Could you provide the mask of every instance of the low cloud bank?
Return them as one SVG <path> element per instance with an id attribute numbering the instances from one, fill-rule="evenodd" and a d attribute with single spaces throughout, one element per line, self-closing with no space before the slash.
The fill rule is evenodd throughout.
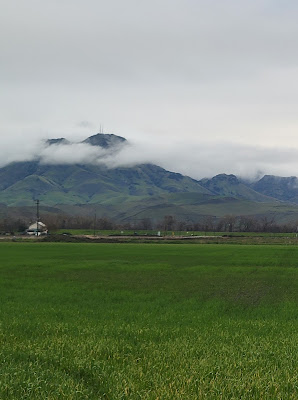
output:
<path id="1" fill-rule="evenodd" d="M 4 166 L 12 162 L 31 161 L 38 161 L 44 164 L 83 164 L 104 165 L 109 168 L 124 167 L 130 167 L 144 163 L 153 163 L 169 170 L 191 176 L 196 179 L 213 176 L 220 173 L 234 174 L 241 177 L 253 180 L 259 178 L 265 174 L 270 174 L 282 176 L 289 176 L 298 175 L 298 149 L 292 148 L 275 148 L 255 146 L 249 146 L 225 142 L 208 143 L 208 141 L 197 143 L 178 141 L 165 141 L 155 142 L 142 140 L 129 142 L 123 146 L 112 149 L 105 149 L 85 143 L 65 143 L 49 145 L 45 140 L 38 139 L 27 141 L 20 137 L 14 140 L 6 137 L 1 144 L 1 155 L 0 166 Z"/>

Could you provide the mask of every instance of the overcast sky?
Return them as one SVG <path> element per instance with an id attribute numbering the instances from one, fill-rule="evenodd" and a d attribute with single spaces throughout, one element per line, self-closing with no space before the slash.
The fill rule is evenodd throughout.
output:
<path id="1" fill-rule="evenodd" d="M 151 161 L 173 170 L 185 173 L 197 178 L 223 172 L 252 176 L 256 174 L 269 173 L 284 175 L 298 175 L 298 50 L 298 3 L 291 0 L 124 0 L 50 0 L 0 0 L 0 51 L 0 127 L 1 165 L 13 160 L 28 159 L 36 152 L 37 141 L 46 137 L 65 137 L 77 140 L 97 133 L 101 124 L 105 132 L 124 136 L 133 143 L 133 150 L 119 156 L 119 163 Z"/>

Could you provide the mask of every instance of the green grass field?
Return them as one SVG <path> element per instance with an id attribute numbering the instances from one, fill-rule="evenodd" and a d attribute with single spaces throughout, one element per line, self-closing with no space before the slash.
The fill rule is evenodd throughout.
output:
<path id="1" fill-rule="evenodd" d="M 0 399 L 193 399 L 298 399 L 298 246 L 270 246 L 166 244 L 101 244 L 23 243 L 0 243 L 1 260 L 0 269 L 0 338 L 1 342 Z"/>
<path id="2" fill-rule="evenodd" d="M 233 237 L 268 237 L 272 238 L 277 237 L 287 237 L 296 238 L 297 234 L 292 232 L 286 233 L 255 232 L 224 232 L 202 231 L 166 231 L 160 230 L 162 236 L 172 235 L 177 236 L 221 236 L 226 235 Z M 124 236 L 127 235 L 134 235 L 135 231 L 139 235 L 157 235 L 158 229 L 154 230 L 95 230 L 95 235 L 105 236 L 114 235 Z M 94 229 L 60 229 L 50 233 L 57 234 L 68 233 L 72 235 L 94 235 Z"/>

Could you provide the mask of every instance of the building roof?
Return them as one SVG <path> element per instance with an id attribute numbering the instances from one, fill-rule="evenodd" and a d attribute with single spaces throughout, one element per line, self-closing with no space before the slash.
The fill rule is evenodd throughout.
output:
<path id="1" fill-rule="evenodd" d="M 44 223 L 40 222 L 38 222 L 38 229 L 40 230 L 44 230 L 46 229 L 46 225 Z M 37 230 L 37 222 L 36 222 L 32 224 L 31 224 L 28 229 L 29 230 Z"/>

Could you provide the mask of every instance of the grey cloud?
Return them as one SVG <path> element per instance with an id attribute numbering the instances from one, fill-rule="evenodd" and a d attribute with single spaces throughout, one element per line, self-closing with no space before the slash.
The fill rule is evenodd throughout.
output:
<path id="1" fill-rule="evenodd" d="M 3 33 L 0 38 L 1 55 L 0 72 L 0 140 L 2 165 L 12 160 L 33 159 L 39 151 L 39 140 L 45 137 L 65 137 L 79 139 L 86 137 L 87 130 L 98 129 L 102 122 L 108 130 L 131 139 L 137 151 L 129 147 L 119 154 L 118 161 L 126 164 L 148 160 L 196 177 L 222 172 L 230 172 L 252 175 L 258 170 L 280 174 L 296 174 L 296 160 L 298 118 L 297 113 L 298 83 L 297 23 L 298 7 L 295 1 L 177 0 L 128 1 L 112 0 L 54 0 L 50 2 L 12 0 L 1 5 L 0 25 Z M 73 146 L 71 151 L 59 149 L 54 154 L 47 148 L 42 155 L 44 162 L 72 161 L 72 153 L 77 160 L 98 162 L 98 155 L 91 149 Z M 116 163 L 111 156 L 101 154 L 107 164 L 112 166 Z"/>
<path id="2" fill-rule="evenodd" d="M 100 74 L 108 78 L 130 80 L 146 78 L 154 81 L 173 78 L 192 81 L 223 78 L 233 79 L 238 76 L 247 75 L 272 66 L 297 65 L 297 52 L 293 51 L 298 28 L 291 9 L 298 10 L 293 3 L 290 9 L 284 6 L 282 14 L 279 7 L 272 5 L 269 9 L 267 1 L 238 2 L 234 1 L 188 1 L 136 2 L 131 0 L 124 3 L 119 0 L 106 2 L 100 1 L 75 2 L 71 1 L 42 3 L 32 0 L 27 0 L 26 7 L 19 1 L 8 4 L 4 7 L 2 24 L 8 35 L 2 38 L 3 57 L 9 61 L 1 67 L 11 76 L 19 76 L 30 80 L 55 81 L 81 79 L 100 79 Z M 19 3 L 20 13 L 16 16 L 14 3 Z"/>
<path id="3" fill-rule="evenodd" d="M 77 126 L 80 127 L 89 129 L 90 132 L 90 129 L 94 128 L 94 124 L 92 122 L 84 120 L 81 121 L 77 123 Z"/>
<path id="4" fill-rule="evenodd" d="M 265 174 L 271 174 L 285 176 L 289 176 L 298 175 L 298 150 L 293 148 L 285 147 L 279 149 L 259 146 L 246 146 L 239 144 L 224 142 L 219 142 L 216 144 L 205 141 L 198 144 L 180 142 L 160 142 L 157 146 L 149 142 L 139 142 L 125 148 L 119 154 L 116 158 L 106 156 L 105 163 L 110 167 L 133 165 L 144 162 L 150 162 L 155 163 L 169 170 L 185 174 L 197 179 L 205 177 L 210 177 L 220 173 L 236 174 L 241 177 L 253 180 Z"/>
<path id="5" fill-rule="evenodd" d="M 38 157 L 41 163 L 48 164 L 95 164 L 97 159 L 101 157 L 105 154 L 104 150 L 99 149 L 89 145 L 81 143 L 73 143 L 75 144 L 56 145 L 46 146 L 39 152 Z"/>

